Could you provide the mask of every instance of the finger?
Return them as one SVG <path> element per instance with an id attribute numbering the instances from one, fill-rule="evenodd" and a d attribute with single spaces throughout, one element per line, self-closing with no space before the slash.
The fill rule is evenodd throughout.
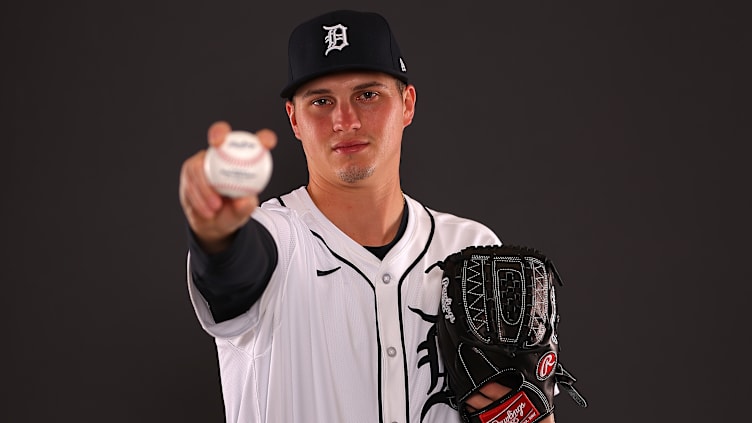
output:
<path id="1" fill-rule="evenodd" d="M 467 409 L 472 412 L 486 407 L 492 403 L 492 401 L 480 393 L 477 393 L 472 395 L 465 400 L 465 404 Z"/>
<path id="2" fill-rule="evenodd" d="M 497 383 L 492 382 L 484 385 L 479 389 L 480 393 L 487 398 L 494 401 L 503 397 L 509 393 L 511 389 L 507 387 Z"/>
<path id="3" fill-rule="evenodd" d="M 246 196 L 248 197 L 234 198 L 230 203 L 234 214 L 240 221 L 247 219 L 253 211 L 258 205 L 258 196 Z"/>
<path id="4" fill-rule="evenodd" d="M 211 211 L 209 208 L 197 194 L 195 187 L 188 182 L 189 177 L 186 172 L 182 172 L 181 175 L 180 200 L 183 211 L 187 219 L 191 225 L 195 230 L 195 224 L 198 224 L 197 220 L 201 219 L 205 220 L 211 218 Z"/>
<path id="5" fill-rule="evenodd" d="M 263 146 L 269 150 L 273 149 L 277 143 L 277 137 L 275 132 L 269 129 L 262 129 L 255 133 L 256 135 Z"/>
<path id="6" fill-rule="evenodd" d="M 494 382 L 490 382 L 482 386 L 477 393 L 469 397 L 465 402 L 469 411 L 475 411 L 486 407 L 495 401 L 503 397 L 509 393 L 511 389 L 503 385 Z"/>
<path id="7" fill-rule="evenodd" d="M 205 202 L 203 198 L 199 195 L 195 189 L 190 189 L 186 191 L 185 197 L 186 199 L 186 204 L 184 207 L 186 215 L 194 231 L 199 232 L 199 227 L 205 222 L 209 221 L 214 218 L 215 213 Z"/>
<path id="8" fill-rule="evenodd" d="M 227 135 L 232 129 L 230 125 L 225 121 L 219 121 L 212 124 L 209 129 L 207 134 L 208 138 L 209 145 L 215 147 L 219 147 L 222 143 Z"/>
<path id="9" fill-rule="evenodd" d="M 188 192 L 195 203 L 194 205 L 204 218 L 211 218 L 216 211 L 222 206 L 222 200 L 218 193 L 212 188 L 207 179 L 204 172 L 204 167 L 205 151 L 200 151 L 191 159 L 186 168 Z"/>
<path id="10" fill-rule="evenodd" d="M 222 201 L 220 196 L 210 184 L 206 176 L 204 167 L 206 155 L 206 150 L 197 153 L 195 161 L 190 169 L 193 180 L 198 193 L 204 200 L 209 207 L 214 211 L 218 210 L 222 205 Z"/>
<path id="11" fill-rule="evenodd" d="M 195 184 L 191 170 L 192 164 L 195 160 L 195 155 L 183 162 L 180 173 L 179 198 L 185 214 L 189 221 L 192 221 L 196 213 L 204 217 L 208 211 L 206 205 L 202 205 L 201 200 L 196 198 L 196 193 Z"/>

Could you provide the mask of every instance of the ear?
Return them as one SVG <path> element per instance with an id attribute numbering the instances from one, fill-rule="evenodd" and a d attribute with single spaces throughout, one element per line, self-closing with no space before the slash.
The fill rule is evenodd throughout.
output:
<path id="1" fill-rule="evenodd" d="M 299 130 L 295 113 L 295 106 L 292 101 L 288 100 L 285 105 L 286 110 L 290 124 L 296 138 L 300 140 Z"/>
<path id="2" fill-rule="evenodd" d="M 416 100 L 417 100 L 415 87 L 412 85 L 408 85 L 405 89 L 403 93 L 403 126 L 405 127 L 409 126 L 412 122 L 414 116 Z"/>

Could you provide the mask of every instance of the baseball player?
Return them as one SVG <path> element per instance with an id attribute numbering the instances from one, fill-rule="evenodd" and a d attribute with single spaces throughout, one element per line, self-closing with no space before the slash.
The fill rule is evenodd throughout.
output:
<path id="1" fill-rule="evenodd" d="M 496 234 L 482 224 L 428 208 L 401 190 L 399 167 L 403 129 L 412 123 L 416 102 L 416 88 L 408 82 L 407 66 L 387 21 L 379 14 L 336 10 L 297 25 L 289 39 L 289 82 L 282 91 L 290 124 L 306 155 L 309 177 L 307 185 L 258 205 L 258 197 L 221 198 L 208 183 L 203 172 L 204 150 L 186 160 L 181 170 L 180 199 L 191 230 L 187 271 L 190 296 L 201 325 L 216 341 L 227 422 L 460 422 L 460 415 L 453 406 L 436 341 L 436 324 L 441 293 L 441 273 L 431 265 L 468 245 L 501 244 Z M 480 409 L 506 394 L 510 389 L 491 382 L 466 401 L 468 409 Z M 209 128 L 209 143 L 217 146 L 232 128 L 223 121 Z M 273 132 L 264 129 L 256 134 L 268 148 L 277 141 Z"/>

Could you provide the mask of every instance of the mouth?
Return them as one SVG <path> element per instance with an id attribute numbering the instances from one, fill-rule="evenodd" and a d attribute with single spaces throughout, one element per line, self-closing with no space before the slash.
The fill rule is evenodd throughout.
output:
<path id="1" fill-rule="evenodd" d="M 338 143 L 333 146 L 333 151 L 340 154 L 353 154 L 363 150 L 368 146 L 368 142 L 359 141 L 355 141 L 349 142 L 342 142 Z"/>

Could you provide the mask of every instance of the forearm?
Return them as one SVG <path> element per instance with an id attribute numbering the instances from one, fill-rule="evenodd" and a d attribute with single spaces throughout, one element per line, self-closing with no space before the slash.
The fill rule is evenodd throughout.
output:
<path id="1" fill-rule="evenodd" d="M 277 250 L 273 239 L 267 230 L 255 220 L 251 220 L 237 231 L 227 248 L 217 254 L 211 254 L 203 250 L 201 245 L 194 235 L 189 234 L 189 247 L 191 254 L 191 274 L 194 284 L 207 302 L 216 322 L 221 322 L 234 318 L 248 310 L 260 297 L 267 286 L 277 262 Z"/>

